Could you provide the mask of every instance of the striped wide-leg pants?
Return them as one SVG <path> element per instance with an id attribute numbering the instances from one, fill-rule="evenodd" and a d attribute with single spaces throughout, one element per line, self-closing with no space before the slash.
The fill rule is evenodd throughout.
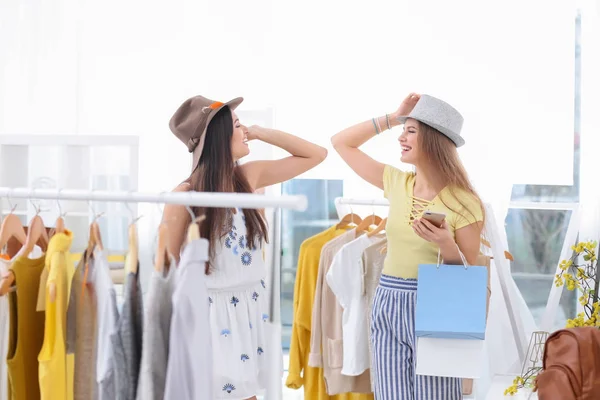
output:
<path id="1" fill-rule="evenodd" d="M 462 399 L 462 379 L 455 378 L 416 375 L 415 370 L 416 351 L 415 322 L 415 312 L 417 288 L 417 280 L 408 280 L 390 276 L 382 275 L 374 297 L 372 312 L 371 333 L 371 338 L 373 345 L 373 365 L 375 376 L 375 400 L 457 400 Z"/>

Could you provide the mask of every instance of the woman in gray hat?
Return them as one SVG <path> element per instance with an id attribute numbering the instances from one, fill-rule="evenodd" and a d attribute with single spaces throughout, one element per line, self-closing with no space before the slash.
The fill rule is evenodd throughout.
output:
<path id="1" fill-rule="evenodd" d="M 201 236 L 209 240 L 209 261 L 206 266 L 207 284 L 209 295 L 212 346 L 213 352 L 214 399 L 251 399 L 265 387 L 269 346 L 266 340 L 264 322 L 268 320 L 268 294 L 265 283 L 266 269 L 263 258 L 262 245 L 267 239 L 267 223 L 259 210 L 246 209 L 210 208 L 194 210 L 197 215 L 205 214 L 206 219 L 201 225 Z M 327 149 L 281 131 L 254 126 L 248 128 L 242 125 L 235 112 L 242 101 L 242 97 L 224 103 L 197 96 L 185 101 L 175 113 L 170 122 L 171 130 L 193 154 L 192 174 L 185 182 L 176 187 L 175 191 L 225 192 L 252 193 L 261 188 L 289 180 L 315 167 L 326 158 Z M 163 218 L 168 224 L 171 236 L 168 250 L 177 257 L 180 253 L 191 217 L 184 206 L 166 205 Z M 240 165 L 239 160 L 249 154 L 248 141 L 255 139 L 279 147 L 289 152 L 291 156 L 278 160 L 253 161 Z"/>
<path id="2" fill-rule="evenodd" d="M 447 103 L 431 96 L 411 93 L 394 113 L 380 116 L 345 129 L 332 137 L 332 145 L 344 160 L 360 177 L 382 190 L 390 205 L 386 227 L 387 251 L 382 276 L 373 301 L 371 333 L 375 379 L 375 397 L 379 400 L 449 400 L 462 399 L 461 379 L 455 378 L 415 375 L 415 310 L 418 264 L 435 264 L 440 253 L 446 264 L 462 264 L 461 251 L 469 263 L 475 263 L 480 250 L 480 239 L 484 218 L 484 209 L 480 198 L 472 186 L 456 149 L 465 143 L 460 134 L 463 122 L 461 114 Z M 398 140 L 401 152 L 400 161 L 416 166 L 416 173 L 405 172 L 374 160 L 358 148 L 369 139 L 399 124 L 404 125 Z M 444 215 L 445 219 L 438 225 L 426 220 L 426 211 Z"/>

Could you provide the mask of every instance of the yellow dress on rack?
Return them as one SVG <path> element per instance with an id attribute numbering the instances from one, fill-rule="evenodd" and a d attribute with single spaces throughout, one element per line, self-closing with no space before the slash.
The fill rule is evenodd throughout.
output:
<path id="1" fill-rule="evenodd" d="M 46 255 L 46 261 L 45 266 L 48 270 L 48 278 L 46 290 L 46 320 L 43 345 L 38 357 L 39 363 L 39 381 L 41 400 L 56 400 L 60 399 L 73 400 L 73 388 L 74 356 L 66 354 L 66 319 L 71 282 L 74 271 L 74 266 L 70 257 L 70 249 L 72 241 L 72 232 L 66 230 L 62 233 L 57 233 L 51 238 Z M 55 285 L 56 301 L 51 301 L 50 289 L 51 285 Z"/>
<path id="2" fill-rule="evenodd" d="M 346 393 L 330 396 L 327 391 L 322 368 L 316 368 L 308 366 L 308 361 L 310 350 L 310 345 L 313 303 L 317 281 L 321 249 L 328 242 L 346 231 L 345 229 L 338 229 L 334 226 L 304 241 L 300 247 L 294 292 L 293 309 L 293 322 L 291 339 L 290 343 L 288 376 L 286 382 L 286 386 L 293 389 L 304 387 L 304 398 L 312 400 L 373 400 L 373 394 Z"/>

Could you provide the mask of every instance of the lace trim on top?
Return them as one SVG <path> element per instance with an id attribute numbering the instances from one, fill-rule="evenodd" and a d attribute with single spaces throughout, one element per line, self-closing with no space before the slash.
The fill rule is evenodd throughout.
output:
<path id="1" fill-rule="evenodd" d="M 412 226 L 413 222 L 417 219 L 421 218 L 424 213 L 428 208 L 434 204 L 434 202 L 417 197 L 413 196 L 409 196 L 410 208 L 410 212 L 406 214 L 406 221 L 408 225 Z"/>

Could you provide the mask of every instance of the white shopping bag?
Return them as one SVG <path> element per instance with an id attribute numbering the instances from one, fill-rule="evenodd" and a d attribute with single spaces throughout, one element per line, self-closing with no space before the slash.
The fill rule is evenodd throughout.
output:
<path id="1" fill-rule="evenodd" d="M 451 339 L 428 338 L 423 337 L 417 338 L 416 361 L 416 374 L 421 375 L 450 377 L 478 379 L 482 372 L 485 360 L 484 353 L 485 340 Z"/>

